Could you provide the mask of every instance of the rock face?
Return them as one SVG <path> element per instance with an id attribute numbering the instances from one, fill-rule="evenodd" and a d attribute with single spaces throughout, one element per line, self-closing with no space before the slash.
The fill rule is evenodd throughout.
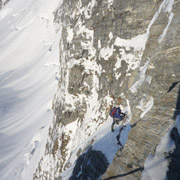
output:
<path id="1" fill-rule="evenodd" d="M 177 29 L 180 25 L 177 19 L 178 19 L 177 9 L 179 9 L 180 3 L 177 1 L 175 1 L 171 13 L 162 11 L 150 29 L 150 34 L 141 60 L 142 66 L 149 60 L 149 65 L 146 72 L 146 76 L 150 76 L 152 80 L 150 84 L 144 82 L 135 94 L 132 101 L 135 103 L 133 107 L 133 121 L 135 125 L 132 129 L 128 137 L 128 140 L 122 152 L 119 156 L 114 158 L 113 162 L 108 169 L 104 177 L 106 177 L 131 171 L 139 167 L 143 167 L 144 161 L 150 152 L 152 153 L 159 142 L 162 136 L 169 128 L 173 118 L 173 114 L 175 109 L 177 96 L 177 87 L 169 93 L 167 93 L 168 87 L 169 86 L 180 78 L 180 72 L 176 69 L 180 67 L 179 55 L 178 54 L 179 49 L 180 41 L 179 37 L 180 35 Z M 140 100 L 145 92 L 147 98 L 149 96 L 153 96 L 154 102 L 153 108 L 151 110 L 142 120 L 138 117 L 138 113 L 137 109 L 138 97 Z M 125 180 L 134 179 L 140 179 L 141 175 L 141 171 L 125 176 L 120 178 Z M 163 29 L 168 28 L 165 37 L 162 39 L 165 30 Z M 173 16 L 172 20 L 170 25 L 168 26 L 170 17 L 168 16 Z M 172 40 L 175 36 L 177 39 Z"/>
<path id="2" fill-rule="evenodd" d="M 10 0 L 0 0 L 0 10 L 6 3 Z"/>
<path id="3" fill-rule="evenodd" d="M 46 147 L 45 158 L 42 159 L 33 179 L 54 179 L 55 176 L 60 174 L 72 165 L 71 158 L 71 153 L 77 149 L 77 158 L 84 159 L 89 155 L 82 154 L 86 149 L 70 146 L 70 142 L 84 141 L 90 137 L 100 125 L 107 121 L 108 116 L 108 112 L 107 108 L 109 104 L 106 98 L 112 95 L 116 97 L 122 96 L 122 105 L 126 106 L 128 101 L 131 108 L 131 130 L 126 144 L 122 150 L 118 151 L 112 162 L 105 173 L 107 162 L 102 171 L 100 169 L 98 174 L 104 174 L 101 179 L 107 179 L 114 176 L 120 179 L 131 180 L 137 180 L 141 179 L 141 174 L 145 160 L 149 154 L 154 152 L 162 137 L 168 130 L 173 123 L 173 115 L 176 107 L 177 93 L 177 86 L 167 93 L 170 86 L 175 82 L 180 81 L 180 20 L 180 1 L 162 0 L 139 0 L 135 1 L 127 0 L 106 0 L 102 1 L 90 0 L 64 0 L 59 8 L 55 13 L 55 22 L 59 24 L 61 33 L 60 46 L 60 72 L 59 89 L 53 105 L 55 116 L 54 125 L 49 131 L 49 139 Z M 77 122 L 78 129 L 75 134 L 70 130 L 66 130 L 69 124 Z M 79 165 L 75 165 L 71 179 L 78 174 Z M 48 169 L 41 168 L 48 165 Z M 51 173 L 48 172 L 49 168 L 52 169 Z M 82 138 L 82 132 L 86 133 Z M 89 146 L 93 143 L 89 141 Z M 87 115 L 91 113 L 91 117 Z M 96 164 L 92 167 L 95 168 Z"/>

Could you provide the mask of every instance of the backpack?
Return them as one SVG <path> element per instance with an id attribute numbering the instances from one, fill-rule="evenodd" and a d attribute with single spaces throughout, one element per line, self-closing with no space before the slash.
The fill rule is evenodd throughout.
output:
<path id="1" fill-rule="evenodd" d="M 120 107 L 118 107 L 113 117 L 114 118 L 121 120 L 125 119 L 123 118 L 125 117 L 121 114 L 121 110 Z"/>
<path id="2" fill-rule="evenodd" d="M 121 110 L 120 107 L 117 108 L 115 107 L 111 109 L 110 114 L 111 117 L 116 118 L 120 120 L 123 120 L 124 118 L 125 117 L 121 114 Z"/>
<path id="3" fill-rule="evenodd" d="M 110 111 L 110 116 L 113 117 L 117 110 L 117 108 L 113 107 Z"/>

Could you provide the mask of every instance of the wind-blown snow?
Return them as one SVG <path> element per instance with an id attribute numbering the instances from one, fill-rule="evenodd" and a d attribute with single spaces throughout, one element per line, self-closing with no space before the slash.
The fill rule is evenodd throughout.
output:
<path id="1" fill-rule="evenodd" d="M 59 1 L 37 0 L 36 1 L 30 0 L 11 0 L 0 12 L 0 68 L 0 115 L 1 119 L 0 126 L 0 174 L 1 180 L 21 180 L 32 179 L 32 177 L 38 162 L 44 150 L 47 136 L 48 130 L 53 118 L 53 113 L 51 109 L 54 94 L 57 87 L 58 71 L 59 67 L 58 63 L 59 55 L 58 56 L 59 35 L 55 33 L 53 21 L 53 12 L 58 5 Z"/>

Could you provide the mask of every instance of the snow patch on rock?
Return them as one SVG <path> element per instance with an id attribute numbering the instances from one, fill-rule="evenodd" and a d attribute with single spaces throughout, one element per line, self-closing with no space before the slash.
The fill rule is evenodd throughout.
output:
<path id="1" fill-rule="evenodd" d="M 104 60 L 108 60 L 109 58 L 110 57 L 111 57 L 113 53 L 113 48 L 114 50 L 113 46 L 110 47 L 109 46 L 102 48 L 100 51 L 100 57 L 104 59 Z"/>
<path id="2" fill-rule="evenodd" d="M 23 0 L 19 1 L 16 0 L 10 1 L 0 10 L 0 47 L 1 45 L 0 52 L 1 56 L 0 61 L 0 82 L 0 114 L 1 118 L 0 133 L 4 138 L 1 142 L 0 147 L 0 175 L 2 180 L 19 180 L 21 179 L 26 180 L 33 179 L 33 174 L 38 165 L 38 162 L 45 149 L 45 145 L 48 135 L 48 130 L 53 120 L 52 103 L 55 91 L 58 85 L 57 76 L 59 66 L 58 62 L 59 58 L 59 34 L 55 32 L 53 12 L 60 2 L 57 0 L 52 2 L 39 0 L 37 1 L 30 0 L 30 1 Z"/>
<path id="3" fill-rule="evenodd" d="M 89 126 L 93 127 L 91 131 L 93 133 L 87 138 L 86 132 L 81 131 L 81 134 L 78 134 L 78 136 L 81 135 L 81 139 L 79 142 L 76 140 L 72 142 L 77 145 L 75 145 L 70 157 L 68 161 L 68 163 L 72 164 L 68 169 L 63 172 L 60 176 L 65 180 L 69 179 L 70 176 L 75 165 L 77 157 L 77 153 L 80 149 L 83 150 L 85 146 L 87 149 L 91 146 L 93 150 L 101 151 L 106 157 L 108 159 L 109 163 L 111 163 L 116 153 L 119 148 L 119 146 L 117 143 L 116 137 L 119 133 L 119 129 L 123 126 L 122 125 L 118 126 L 115 127 L 115 131 L 112 133 L 110 128 L 112 123 L 112 118 L 110 118 L 102 125 L 96 128 L 96 125 L 91 123 L 90 119 L 88 120 L 89 124 Z M 126 122 L 123 123 L 124 128 L 122 132 L 121 133 L 120 140 L 122 145 L 124 146 L 127 140 L 129 132 L 131 128 L 130 124 L 131 120 L 131 110 L 130 105 L 128 99 L 127 102 L 127 106 L 123 110 L 128 112 L 128 116 Z M 93 114 L 92 114 L 87 113 L 87 118 L 91 118 Z M 107 97 L 106 98 L 109 103 L 111 102 L 111 98 Z M 95 131 L 93 132 L 93 128 L 97 130 Z M 80 129 L 79 128 L 79 133 L 80 133 Z M 85 121 L 87 120 L 86 118 Z"/>
<path id="4" fill-rule="evenodd" d="M 144 100 L 145 99 L 141 99 L 140 101 L 140 105 L 136 106 L 136 108 L 141 110 L 142 111 L 143 111 L 140 116 L 140 118 L 143 118 L 148 111 L 150 111 L 153 106 L 154 102 L 153 96 L 152 98 L 151 96 L 145 105 Z"/>
<path id="5" fill-rule="evenodd" d="M 139 80 L 138 80 L 130 87 L 130 91 L 133 93 L 137 92 L 138 87 L 140 87 L 144 81 L 145 79 L 145 74 L 149 64 L 149 61 L 148 61 L 144 64 L 145 65 L 140 67 Z"/>

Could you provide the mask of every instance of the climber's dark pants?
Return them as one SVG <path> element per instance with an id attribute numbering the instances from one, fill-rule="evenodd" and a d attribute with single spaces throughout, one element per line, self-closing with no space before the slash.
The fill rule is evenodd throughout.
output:
<path id="1" fill-rule="evenodd" d="M 114 126 L 116 123 L 119 124 L 119 122 L 123 120 L 123 116 L 119 117 L 121 118 L 113 118 L 113 122 L 111 126 L 111 130 L 113 133 L 114 129 Z"/>
<path id="2" fill-rule="evenodd" d="M 111 126 L 111 130 L 113 133 L 114 129 L 114 126 L 116 122 L 116 120 L 117 119 L 113 118 L 113 122 Z"/>

